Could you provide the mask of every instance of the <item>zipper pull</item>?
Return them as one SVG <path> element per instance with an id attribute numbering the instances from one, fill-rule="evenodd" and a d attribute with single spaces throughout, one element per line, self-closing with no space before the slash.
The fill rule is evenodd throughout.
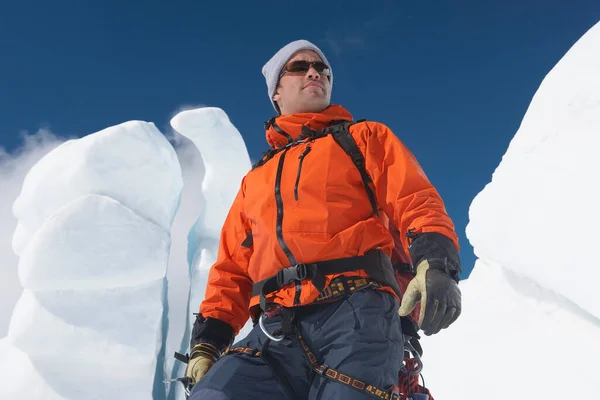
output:
<path id="1" fill-rule="evenodd" d="M 300 154 L 298 158 L 301 160 L 311 151 L 311 148 L 308 144 L 304 151 Z"/>
<path id="2" fill-rule="evenodd" d="M 410 247 L 414 241 L 414 240 L 420 236 L 420 233 L 413 232 L 415 231 L 415 228 L 411 228 L 407 230 L 406 236 L 408 239 L 408 246 Z"/>
<path id="3" fill-rule="evenodd" d="M 297 202 L 298 200 L 298 189 L 301 173 L 303 161 L 305 157 L 311 150 L 311 149 L 310 145 L 307 145 L 307 146 L 304 150 L 298 157 L 300 161 L 299 163 L 297 175 L 295 184 L 294 189 L 294 197 Z"/>

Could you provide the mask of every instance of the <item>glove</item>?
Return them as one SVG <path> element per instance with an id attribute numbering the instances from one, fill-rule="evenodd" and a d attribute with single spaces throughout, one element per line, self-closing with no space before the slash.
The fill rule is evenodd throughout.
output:
<path id="1" fill-rule="evenodd" d="M 190 379 L 190 384 L 194 385 L 203 377 L 232 342 L 234 338 L 234 330 L 229 324 L 217 319 L 211 318 L 204 318 L 201 314 L 197 314 L 196 320 L 193 327 L 190 343 L 191 353 L 185 375 Z"/>
<path id="2" fill-rule="evenodd" d="M 421 305 L 418 325 L 424 332 L 428 336 L 436 334 L 442 329 L 448 328 L 459 316 L 461 312 L 461 292 L 456 281 L 446 273 L 446 263 L 444 259 L 435 258 L 429 260 L 423 259 L 417 267 L 417 274 L 410 282 L 404 295 L 398 312 L 399 316 L 407 316 L 413 311 L 419 301 Z"/>
<path id="3" fill-rule="evenodd" d="M 216 347 L 207 343 L 200 343 L 193 347 L 185 374 L 190 380 L 190 384 L 193 385 L 197 383 L 201 378 L 205 376 L 209 369 L 214 365 L 220 354 Z"/>

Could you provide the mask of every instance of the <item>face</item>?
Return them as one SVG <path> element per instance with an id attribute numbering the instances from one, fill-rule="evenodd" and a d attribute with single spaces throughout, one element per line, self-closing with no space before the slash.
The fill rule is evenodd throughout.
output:
<path id="1" fill-rule="evenodd" d="M 283 116 L 296 113 L 319 112 L 328 107 L 330 103 L 331 91 L 331 87 L 328 75 L 317 72 L 312 64 L 306 73 L 294 72 L 285 72 L 285 66 L 283 70 L 284 74 L 280 79 L 279 83 L 273 98 L 277 103 Z M 295 61 L 322 61 L 320 57 L 314 51 L 308 50 L 302 50 L 297 53 L 287 62 L 286 67 Z"/>

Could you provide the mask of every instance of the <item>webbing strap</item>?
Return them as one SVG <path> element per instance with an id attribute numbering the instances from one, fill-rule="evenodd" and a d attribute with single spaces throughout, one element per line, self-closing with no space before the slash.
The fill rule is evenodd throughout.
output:
<path id="1" fill-rule="evenodd" d="M 355 276 L 347 277 L 342 275 L 333 279 L 330 283 L 311 304 L 317 304 L 325 302 L 330 302 L 349 295 L 355 292 L 368 288 L 381 288 L 382 284 L 372 279 Z"/>
<path id="2" fill-rule="evenodd" d="M 298 282 L 309 279 L 318 291 L 320 292 L 325 288 L 326 280 L 322 272 L 318 269 L 317 265 L 313 263 L 314 264 L 298 264 L 294 266 L 281 269 L 278 273 L 271 277 L 259 282 L 253 286 L 253 293 L 260 294 L 260 305 L 262 310 L 265 311 L 267 307 L 266 298 L 267 295 L 274 292 L 291 283 Z"/>
<path id="3" fill-rule="evenodd" d="M 369 265 L 379 265 L 382 260 L 378 257 L 387 256 L 382 250 L 376 249 L 369 251 L 361 256 L 355 256 L 335 259 L 322 261 L 306 264 L 298 264 L 299 268 L 303 268 L 307 265 L 309 269 L 315 267 L 324 275 L 334 274 L 359 270 L 364 268 Z M 295 279 L 298 275 L 292 270 L 296 267 L 289 267 L 288 272 L 281 272 L 253 284 L 253 296 L 259 295 L 263 291 L 263 287 L 270 281 L 276 282 L 279 275 L 284 282 L 287 277 Z M 296 272 L 302 274 L 302 270 Z M 285 268 L 279 271 L 287 270 Z M 279 288 L 275 288 L 277 291 Z"/>
<path id="4" fill-rule="evenodd" d="M 334 139 L 338 144 L 351 159 L 360 173 L 366 192 L 375 215 L 379 216 L 378 207 L 376 197 L 370 185 L 373 182 L 366 169 L 364 156 L 363 156 L 354 139 L 348 130 L 351 123 L 343 123 L 334 126 L 331 128 L 331 133 Z"/>
<path id="5" fill-rule="evenodd" d="M 296 334 L 298 341 L 301 346 L 306 357 L 314 371 L 323 376 L 333 381 L 347 385 L 358 391 L 365 392 L 376 398 L 387 400 L 400 400 L 400 395 L 395 386 L 388 390 L 385 390 L 351 377 L 323 364 L 319 364 L 316 357 L 311 351 L 306 344 L 298 330 L 296 328 Z"/>
<path id="6" fill-rule="evenodd" d="M 325 289 L 325 275 L 354 271 L 364 269 L 369 266 L 375 265 L 379 265 L 383 256 L 388 257 L 382 250 L 375 249 L 368 251 L 365 255 L 341 258 L 316 262 L 307 264 L 300 264 L 279 270 L 277 274 L 253 284 L 253 296 L 261 295 L 261 309 L 266 311 L 266 296 L 293 282 L 309 279 L 318 291 L 321 292 Z"/>
<path id="7" fill-rule="evenodd" d="M 378 399 L 391 400 L 400 400 L 401 398 L 395 387 L 389 390 L 385 390 L 369 384 L 338 371 L 323 364 L 319 364 L 316 357 L 309 349 L 299 332 L 296 329 L 296 334 L 298 341 L 302 348 L 305 356 L 313 370 L 321 376 L 336 382 L 347 385 L 358 391 L 365 392 Z M 244 347 L 238 347 L 227 350 L 225 354 L 240 353 L 255 356 L 260 356 L 260 352 L 252 348 Z"/>

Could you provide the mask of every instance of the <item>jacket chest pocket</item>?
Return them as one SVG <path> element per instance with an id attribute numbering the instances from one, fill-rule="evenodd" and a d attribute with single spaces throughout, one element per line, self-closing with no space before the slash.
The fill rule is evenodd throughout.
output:
<path id="1" fill-rule="evenodd" d="M 298 165 L 296 178 L 294 186 L 294 198 L 297 202 L 299 198 L 298 192 L 298 188 L 300 183 L 300 181 L 302 174 L 302 168 L 304 161 L 306 157 L 310 152 L 311 148 L 310 144 L 308 144 L 301 154 L 298 157 L 299 161 Z"/>

